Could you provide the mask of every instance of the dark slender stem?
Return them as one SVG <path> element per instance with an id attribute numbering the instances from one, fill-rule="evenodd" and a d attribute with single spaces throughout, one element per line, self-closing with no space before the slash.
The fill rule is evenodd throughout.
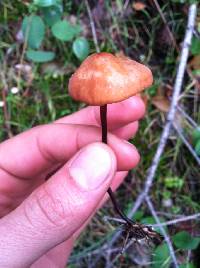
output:
<path id="1" fill-rule="evenodd" d="M 102 105 L 104 106 L 100 106 L 100 115 L 101 119 L 102 133 L 102 142 L 106 144 L 107 144 L 107 105 Z M 117 212 L 120 217 L 127 223 L 132 225 L 134 222 L 125 215 L 120 208 L 115 197 L 113 192 L 111 188 L 109 187 L 107 191 L 110 197 L 116 212 Z"/>
<path id="2" fill-rule="evenodd" d="M 107 105 L 103 105 L 105 106 L 100 106 L 100 115 L 101 119 L 102 133 L 102 142 L 106 144 L 107 144 Z"/>

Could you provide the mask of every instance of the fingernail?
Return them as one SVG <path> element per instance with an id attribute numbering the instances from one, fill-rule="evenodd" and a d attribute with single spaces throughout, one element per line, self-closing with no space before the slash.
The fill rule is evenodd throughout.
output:
<path id="1" fill-rule="evenodd" d="M 76 157 L 72 161 L 69 166 L 69 172 L 72 179 L 82 188 L 86 190 L 93 190 L 101 186 L 109 177 L 110 173 L 114 173 L 114 169 L 112 167 L 112 162 L 113 160 L 111 154 L 108 150 L 104 145 L 96 143 L 97 144 L 92 144 L 82 149 Z"/>
<path id="2" fill-rule="evenodd" d="M 130 142 L 126 140 L 123 140 L 123 141 L 125 144 L 130 146 L 133 147 L 133 144 Z"/>

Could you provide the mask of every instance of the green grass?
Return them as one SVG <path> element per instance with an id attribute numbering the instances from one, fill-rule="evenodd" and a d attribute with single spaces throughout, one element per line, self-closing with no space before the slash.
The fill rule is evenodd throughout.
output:
<path id="1" fill-rule="evenodd" d="M 138 134 L 132 141 L 137 147 L 141 155 L 141 161 L 137 168 L 132 172 L 133 178 L 129 176 L 126 181 L 117 192 L 117 197 L 126 211 L 137 197 L 143 186 L 148 168 L 151 164 L 165 121 L 165 114 L 155 108 L 151 102 L 153 95 L 157 95 L 158 87 L 164 84 L 173 85 L 178 61 L 178 53 L 173 47 L 167 35 L 159 14 L 155 8 L 147 1 L 147 8 L 140 12 L 129 7 L 123 16 L 120 16 L 120 8 L 123 4 L 121 0 L 116 1 L 105 1 L 103 11 L 106 16 L 102 16 L 97 27 L 99 44 L 102 51 L 118 52 L 122 51 L 129 56 L 150 66 L 154 74 L 155 86 L 151 94 L 147 92 L 148 100 L 148 106 L 146 116 L 141 122 Z M 22 57 L 23 45 L 15 40 L 15 36 L 20 27 L 20 23 L 25 15 L 30 13 L 29 6 L 23 3 L 27 1 L 6 1 L 1 1 L 0 7 L 2 11 L 0 17 L 0 33 L 3 38 L 0 41 L 0 91 L 2 95 L 3 88 L 8 90 L 6 100 L 9 117 L 8 124 L 13 135 L 17 134 L 36 125 L 48 123 L 62 116 L 72 113 L 84 106 L 75 102 L 67 94 L 67 86 L 69 77 L 80 64 L 71 49 L 71 44 L 60 42 L 51 36 L 48 31 L 43 47 L 47 50 L 52 49 L 56 54 L 55 67 L 59 74 L 45 73 L 50 64 L 31 64 L 33 79 L 30 83 L 24 74 L 19 75 L 14 66 L 22 62 L 28 62 Z M 195 161 L 177 136 L 172 132 L 164 153 L 161 158 L 159 166 L 151 192 L 151 196 L 157 210 L 166 212 L 172 215 L 197 213 L 200 209 L 199 202 L 200 189 L 199 184 L 199 169 Z M 111 202 L 108 202 L 106 206 L 100 211 L 79 240 L 73 254 L 73 262 L 79 255 L 83 256 L 91 249 L 97 248 L 105 239 L 109 239 L 113 229 L 102 220 L 103 215 L 113 215 Z M 186 20 L 185 9 L 186 5 L 176 4 L 171 1 L 160 1 L 161 8 L 179 46 L 183 39 Z M 90 53 L 95 52 L 95 48 L 91 35 L 88 17 L 84 3 L 77 5 L 72 1 L 68 1 L 64 6 L 64 14 L 68 19 L 70 14 L 75 16 L 78 22 L 85 23 L 88 31 L 86 35 L 90 43 Z M 186 94 L 190 91 L 191 79 L 186 75 L 183 89 L 185 93 L 183 102 L 189 114 L 197 121 L 200 117 L 199 109 L 194 111 L 194 98 L 188 98 Z M 164 182 L 166 177 L 175 176 L 184 179 L 184 185 L 180 190 L 167 188 Z M 3 141 L 9 137 L 8 129 L 4 123 L 5 115 L 2 108 L 0 108 L 0 140 Z M 120 260 L 116 263 L 116 267 L 135 267 L 129 258 L 125 258 L 124 263 Z M 174 206 L 168 208 L 162 207 L 162 201 L 169 194 Z M 19 94 L 13 95 L 9 90 L 16 86 L 20 88 Z M 145 216 L 151 216 L 145 205 L 141 207 Z M 87 267 L 85 259 L 80 267 Z M 200 231 L 194 223 L 194 231 Z M 179 224 L 176 229 L 182 229 Z M 9 48 L 11 54 L 7 54 Z M 71 267 L 78 267 L 71 264 Z"/>

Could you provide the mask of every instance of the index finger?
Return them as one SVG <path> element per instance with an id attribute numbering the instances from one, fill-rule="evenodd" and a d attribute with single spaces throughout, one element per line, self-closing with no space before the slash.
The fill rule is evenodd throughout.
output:
<path id="1" fill-rule="evenodd" d="M 53 166 L 67 162 L 79 149 L 88 144 L 97 141 L 101 141 L 101 133 L 100 128 L 89 126 L 66 124 L 51 124 L 49 125 L 39 126 L 23 133 L 11 139 L 4 142 L 0 145 L 0 155 L 2 156 L 0 159 L 0 169 L 1 169 L 15 176 L 26 179 L 35 177 L 46 171 L 50 170 Z M 139 156 L 134 146 L 122 140 L 111 134 L 108 134 L 108 143 L 115 153 L 118 161 L 118 170 L 126 170 L 130 169 L 137 164 L 139 160 Z"/>
<path id="2" fill-rule="evenodd" d="M 145 107 L 144 103 L 141 98 L 137 96 L 134 96 L 130 98 L 121 102 L 112 104 L 108 104 L 107 109 L 107 114 L 108 130 L 111 131 L 115 130 L 140 119 L 144 116 L 145 111 Z M 54 122 L 57 123 L 65 123 L 82 124 L 87 125 L 100 126 L 101 125 L 100 116 L 100 110 L 98 106 L 89 106 L 71 115 L 62 118 Z"/>

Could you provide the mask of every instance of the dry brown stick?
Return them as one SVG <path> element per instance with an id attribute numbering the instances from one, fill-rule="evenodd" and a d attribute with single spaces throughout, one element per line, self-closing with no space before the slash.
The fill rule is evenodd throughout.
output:
<path id="1" fill-rule="evenodd" d="M 157 0 L 153 0 L 154 3 L 163 22 L 168 32 L 170 38 L 173 44 L 173 45 L 177 51 L 177 52 L 179 51 L 179 47 L 178 46 L 175 38 L 169 27 L 169 26 L 160 6 Z"/>
<path id="2" fill-rule="evenodd" d="M 4 121 L 4 125 L 7 132 L 9 138 L 13 137 L 13 132 L 12 134 L 10 123 L 9 124 L 10 120 L 10 115 L 8 111 L 7 103 L 7 99 L 8 85 L 7 85 L 5 77 L 3 73 L 4 70 L 2 70 L 0 74 L 0 75 L 2 82 L 3 86 L 1 94 L 2 94 L 2 99 L 4 104 L 3 109 L 4 119 L 3 117 Z"/>
<path id="3" fill-rule="evenodd" d="M 174 47 L 179 54 L 180 50 L 175 38 L 174 35 L 170 29 L 167 21 L 157 0 L 153 0 L 153 1 L 164 24 L 168 32 L 170 38 L 172 42 Z M 192 73 L 192 72 L 189 66 L 186 66 L 186 68 L 187 72 L 191 79 L 196 81 L 196 79 Z"/>
<path id="4" fill-rule="evenodd" d="M 30 31 L 30 26 L 31 22 L 29 18 L 28 22 L 28 26 L 25 33 L 25 36 L 23 36 L 24 40 L 22 51 L 20 59 L 20 65 L 23 65 L 25 53 L 28 45 L 28 35 Z M 22 74 L 22 69 L 20 68 L 18 69 L 17 82 L 17 87 L 20 88 L 20 82 Z M 31 19 L 32 21 L 32 16 Z"/>
<path id="5" fill-rule="evenodd" d="M 3 88 L 2 91 L 2 99 L 4 104 L 3 108 L 4 120 L 4 125 L 7 131 L 9 139 L 10 138 L 13 136 L 9 122 L 10 120 L 10 118 L 7 107 L 7 103 L 6 96 L 7 98 L 7 93 L 5 88 Z"/>

